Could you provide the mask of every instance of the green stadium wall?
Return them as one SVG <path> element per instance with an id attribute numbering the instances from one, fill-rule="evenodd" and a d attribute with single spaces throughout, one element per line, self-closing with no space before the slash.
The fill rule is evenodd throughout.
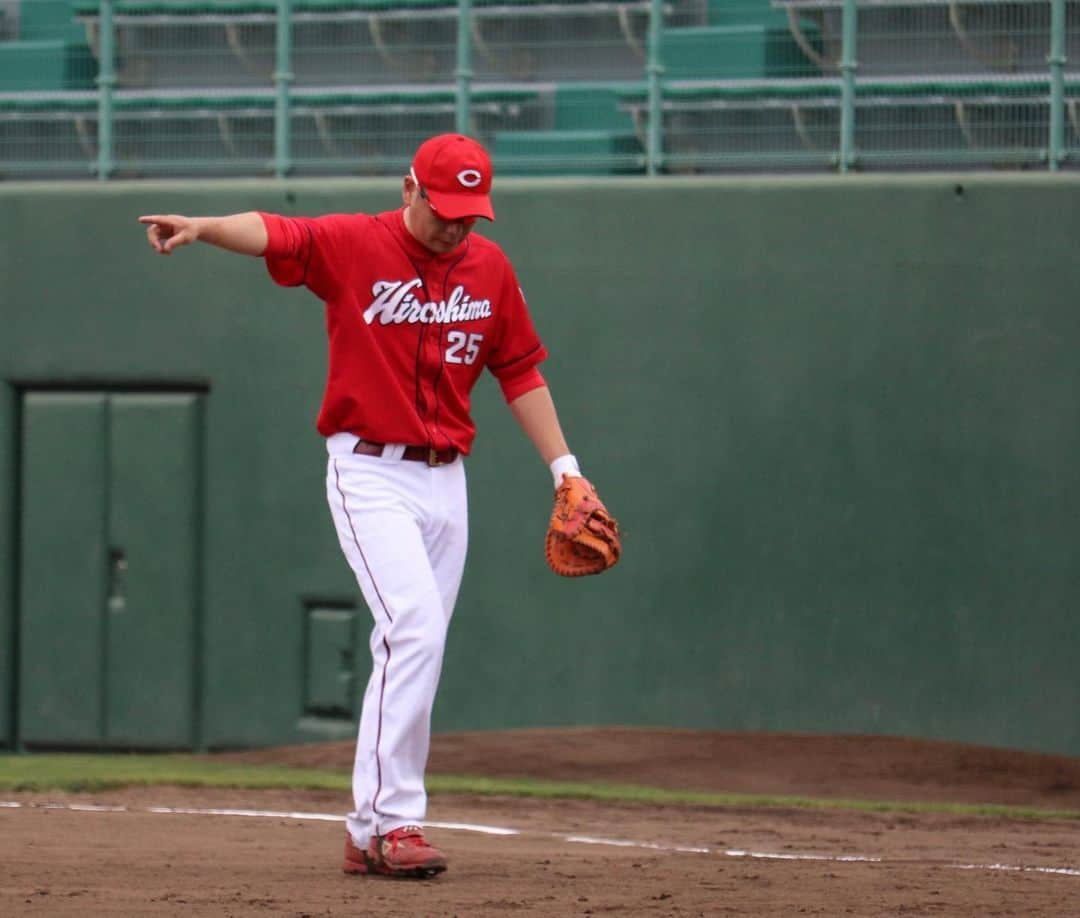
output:
<path id="1" fill-rule="evenodd" d="M 490 233 L 512 257 L 551 356 L 544 367 L 573 450 L 626 531 L 623 562 L 603 577 L 561 581 L 546 569 L 541 548 L 551 499 L 550 479 L 486 377 L 474 396 L 479 433 L 469 465 L 472 542 L 435 713 L 435 730 L 598 724 L 918 736 L 1080 755 L 1080 271 L 1080 178 L 1044 175 L 502 181 Z M 313 426 L 326 368 L 323 310 L 311 293 L 275 287 L 259 261 L 200 246 L 163 259 L 150 253 L 135 217 L 146 212 L 219 213 L 258 209 L 300 214 L 389 208 L 400 199 L 395 181 L 11 185 L 0 189 L 0 297 L 0 746 L 236 747 L 350 737 L 367 671 L 368 617 L 337 545 L 324 499 L 325 450 Z M 94 576 L 86 609 L 67 607 L 83 591 L 63 557 L 22 544 L 84 544 L 73 509 L 85 463 L 104 450 L 108 482 L 146 479 L 147 485 L 197 495 L 193 562 L 184 568 L 182 623 L 129 629 L 133 609 L 114 606 L 117 571 Z M 161 578 L 141 594 L 142 610 L 175 601 L 175 583 Z M 82 678 L 89 723 L 55 714 Z M 155 402 L 178 408 L 179 425 L 155 434 Z M 139 734 L 161 709 L 176 729 Z M 119 498 L 110 491 L 89 501 L 90 515 Z M 179 675 L 158 684 L 156 670 L 179 660 Z M 158 554 L 189 551 L 165 539 Z M 107 530 L 122 512 L 101 509 Z"/>

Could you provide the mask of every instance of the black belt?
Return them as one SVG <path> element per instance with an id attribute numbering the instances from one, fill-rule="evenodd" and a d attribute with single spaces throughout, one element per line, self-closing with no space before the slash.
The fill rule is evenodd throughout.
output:
<path id="1" fill-rule="evenodd" d="M 455 448 L 449 448 L 438 450 L 429 447 L 417 446 L 406 446 L 401 457 L 403 460 L 424 462 L 430 466 L 439 466 L 451 463 L 457 459 L 460 451 Z M 377 443 L 359 439 L 353 449 L 353 453 L 361 455 L 376 456 L 382 456 L 387 444 Z"/>

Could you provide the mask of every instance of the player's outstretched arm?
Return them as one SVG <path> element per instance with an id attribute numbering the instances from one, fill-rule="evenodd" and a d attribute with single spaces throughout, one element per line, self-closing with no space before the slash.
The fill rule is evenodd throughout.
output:
<path id="1" fill-rule="evenodd" d="M 220 217 L 189 217 L 175 214 L 139 216 L 139 222 L 147 226 L 147 237 L 150 247 L 159 254 L 168 255 L 177 248 L 200 241 L 237 253 L 260 257 L 266 250 L 268 239 L 266 228 L 261 216 L 253 211 Z"/>

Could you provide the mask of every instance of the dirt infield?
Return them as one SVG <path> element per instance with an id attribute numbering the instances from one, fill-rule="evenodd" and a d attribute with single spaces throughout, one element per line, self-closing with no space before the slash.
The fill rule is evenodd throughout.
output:
<path id="1" fill-rule="evenodd" d="M 450 871 L 436 880 L 420 882 L 344 876 L 340 871 L 342 794 L 206 791 L 177 788 L 133 789 L 92 795 L 4 795 L 0 813 L 0 915 L 411 916 L 731 915 L 1074 915 L 1080 913 L 1080 819 L 1030 820 L 837 810 L 661 807 L 435 795 L 429 808 L 430 835 L 450 856 Z M 635 783 L 692 789 L 907 801 L 986 802 L 1080 811 L 1080 760 L 898 739 L 714 734 L 673 731 L 580 729 L 438 736 L 432 750 L 431 771 Z M 231 757 L 349 769 L 351 743 L 243 753 Z"/>

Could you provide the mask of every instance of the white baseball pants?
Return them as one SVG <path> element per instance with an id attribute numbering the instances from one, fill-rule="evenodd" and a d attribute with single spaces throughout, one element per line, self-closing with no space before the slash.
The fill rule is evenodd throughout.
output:
<path id="1" fill-rule="evenodd" d="M 460 458 L 444 467 L 400 459 L 402 446 L 389 445 L 379 457 L 352 454 L 357 438 L 347 433 L 328 437 L 327 496 L 339 540 L 374 619 L 369 643 L 374 666 L 364 694 L 353 774 L 354 811 L 348 815 L 347 827 L 359 847 L 366 847 L 369 836 L 407 825 L 422 825 L 426 814 L 424 775 L 429 751 L 431 714 L 440 675 L 447 631 L 462 578 L 467 546 L 467 503 L 464 464 Z"/>

